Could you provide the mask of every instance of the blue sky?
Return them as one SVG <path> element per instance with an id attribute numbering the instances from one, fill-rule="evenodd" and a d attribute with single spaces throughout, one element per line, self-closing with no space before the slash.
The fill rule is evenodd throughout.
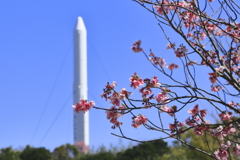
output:
<path id="1" fill-rule="evenodd" d="M 88 41 L 88 77 L 89 99 L 94 101 L 101 107 L 109 108 L 111 105 L 99 96 L 106 82 L 116 81 L 118 84 L 118 91 L 122 88 L 129 88 L 129 78 L 135 71 L 144 78 L 156 76 L 160 75 L 149 63 L 142 54 L 133 53 L 130 48 L 132 44 L 139 39 L 143 39 L 143 46 L 148 52 L 150 48 L 163 57 L 171 59 L 176 56 L 165 49 L 167 43 L 155 19 L 152 15 L 135 3 L 129 0 L 115 1 L 106 0 L 104 1 L 86 1 L 72 0 L 68 1 L 64 0 L 20 1 L 15 0 L 9 1 L 0 0 L 0 7 L 0 93 L 0 102 L 1 107 L 0 118 L 0 148 L 11 146 L 15 148 L 23 147 L 28 144 L 37 147 L 43 146 L 51 150 L 60 145 L 67 143 L 73 143 L 73 111 L 71 107 L 73 100 L 72 94 L 73 80 L 73 32 L 76 22 L 78 16 L 83 17 L 87 29 Z M 113 133 L 120 133 L 116 130 L 111 129 L 111 125 L 106 118 L 104 111 L 96 110 L 90 110 L 90 144 L 96 148 L 103 144 L 109 146 L 110 144 L 117 145 L 120 139 L 110 134 Z M 137 130 L 131 127 L 131 117 L 126 116 L 119 120 L 124 122 L 123 129 L 127 136 L 146 140 L 161 137 L 161 134 L 148 131 L 141 128 Z M 123 144 L 127 145 L 129 141 L 123 140 Z M 159 77 L 160 82 L 164 80 L 164 77 Z M 178 40 L 175 35 L 174 40 Z M 174 35 L 171 31 L 170 36 Z"/>

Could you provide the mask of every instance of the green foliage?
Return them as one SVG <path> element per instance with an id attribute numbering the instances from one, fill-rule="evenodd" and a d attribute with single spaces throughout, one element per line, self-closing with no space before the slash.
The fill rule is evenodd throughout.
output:
<path id="1" fill-rule="evenodd" d="M 113 153 L 116 151 L 116 147 L 113 147 L 111 144 L 111 146 L 113 150 L 108 150 L 107 152 L 107 148 L 103 145 L 94 153 L 89 154 L 91 153 L 89 153 L 81 156 L 82 157 L 78 160 L 115 160 L 115 157 L 116 153 Z"/>
<path id="2" fill-rule="evenodd" d="M 157 157 L 156 160 L 161 160 L 159 159 L 166 160 L 189 160 L 187 154 L 186 149 L 182 147 L 176 147 L 178 146 L 171 148 L 171 152 L 163 155 L 163 156 L 158 159 Z"/>
<path id="3" fill-rule="evenodd" d="M 51 156 L 50 151 L 42 147 L 40 148 L 33 148 L 28 145 L 27 145 L 25 149 L 21 152 L 20 157 L 21 160 L 50 160 L 51 158 Z"/>
<path id="4" fill-rule="evenodd" d="M 105 152 L 101 152 L 93 154 L 87 154 L 80 158 L 79 160 L 115 160 L 115 157 L 113 153 L 109 151 Z"/>
<path id="5" fill-rule="evenodd" d="M 117 154 L 117 159 L 120 160 L 124 159 L 125 160 L 155 160 L 158 156 L 158 158 L 167 153 L 170 151 L 168 145 L 167 147 L 167 143 L 162 140 L 157 140 L 155 141 L 142 143 L 138 145 L 133 147 L 132 149 L 128 149 L 124 152 L 121 152 Z"/>
<path id="6" fill-rule="evenodd" d="M 76 157 L 79 157 L 80 156 L 78 150 L 76 146 L 69 144 L 65 144 L 67 145 L 62 145 L 54 149 L 53 153 L 52 154 L 52 160 L 72 160 Z"/>
<path id="7" fill-rule="evenodd" d="M 189 131 L 181 135 L 181 138 L 186 142 L 192 146 L 199 149 L 207 152 L 213 154 L 213 152 L 217 150 L 219 147 L 219 143 L 217 138 L 213 138 L 210 134 L 206 132 L 204 135 L 200 136 L 195 134 L 192 128 Z M 177 141 L 173 141 L 174 147 L 171 148 L 171 153 L 167 154 L 166 154 L 162 157 L 167 160 L 191 160 L 203 160 L 201 159 L 208 160 L 212 160 L 212 158 L 191 148 L 188 148 L 188 147 L 181 144 Z"/>
<path id="8" fill-rule="evenodd" d="M 1 149 L 0 158 L 0 160 L 20 160 L 19 156 L 20 152 L 21 151 L 15 151 L 10 147 L 5 148 Z"/>

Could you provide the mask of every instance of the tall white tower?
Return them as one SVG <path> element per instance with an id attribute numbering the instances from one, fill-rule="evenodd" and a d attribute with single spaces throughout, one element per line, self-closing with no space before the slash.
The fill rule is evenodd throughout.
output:
<path id="1" fill-rule="evenodd" d="M 88 88 L 87 87 L 87 34 L 85 26 L 82 18 L 78 16 L 76 27 L 74 31 L 74 104 L 76 104 L 80 99 L 84 99 L 86 100 L 88 99 L 87 92 Z M 89 146 L 89 112 L 83 113 L 84 112 L 75 113 L 74 111 L 74 142 L 83 142 L 86 144 L 85 145 Z"/>

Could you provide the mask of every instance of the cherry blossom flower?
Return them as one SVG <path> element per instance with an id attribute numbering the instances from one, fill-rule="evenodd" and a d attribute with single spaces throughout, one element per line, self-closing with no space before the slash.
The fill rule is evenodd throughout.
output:
<path id="1" fill-rule="evenodd" d="M 205 117 L 207 113 L 207 110 L 200 110 L 200 115 L 201 117 Z"/>
<path id="2" fill-rule="evenodd" d="M 157 5 L 152 6 L 155 8 L 157 13 L 160 15 L 164 15 L 169 13 L 170 12 L 170 8 L 166 7 L 159 6 Z M 167 5 L 168 3 L 169 2 L 164 2 L 164 1 L 161 3 Z"/>
<path id="3" fill-rule="evenodd" d="M 184 57 L 185 53 L 184 55 L 184 52 L 183 52 L 178 49 L 177 50 L 176 49 L 174 53 L 176 54 L 176 57 L 181 58 L 179 57 Z"/>
<path id="4" fill-rule="evenodd" d="M 230 119 L 232 114 L 232 112 L 227 112 L 229 113 L 223 112 L 219 114 L 219 118 L 220 117 L 222 121 L 226 121 Z"/>
<path id="5" fill-rule="evenodd" d="M 172 117 L 173 117 L 175 113 L 173 112 L 176 112 L 176 109 L 170 108 L 168 108 L 167 113 Z"/>
<path id="6" fill-rule="evenodd" d="M 197 135 L 203 135 L 204 134 L 203 129 L 202 127 L 196 126 L 194 128 L 194 133 Z"/>
<path id="7" fill-rule="evenodd" d="M 171 124 L 170 122 L 169 127 L 169 129 L 173 130 L 177 128 L 177 125 L 175 124 Z"/>
<path id="8" fill-rule="evenodd" d="M 195 126 L 195 120 L 189 118 L 188 117 L 185 121 L 187 125 L 191 126 Z"/>
<path id="9" fill-rule="evenodd" d="M 169 109 L 167 105 L 161 105 L 159 108 L 161 109 L 158 111 L 163 112 L 168 112 Z"/>
<path id="10" fill-rule="evenodd" d="M 233 107 L 235 106 L 233 101 L 228 102 L 229 105 Z"/>
<path id="11" fill-rule="evenodd" d="M 239 156 L 240 156 L 240 145 L 236 144 L 236 145 L 233 150 L 234 150 L 234 154 L 235 154 Z"/>
<path id="12" fill-rule="evenodd" d="M 224 72 L 222 71 L 226 68 L 223 66 L 219 66 L 219 67 L 214 69 L 218 72 Z"/>
<path id="13" fill-rule="evenodd" d="M 148 120 L 145 116 L 141 115 L 137 115 L 139 116 L 133 118 L 133 122 L 132 126 L 135 128 L 138 128 L 140 125 L 145 124 L 146 124 Z"/>
<path id="14" fill-rule="evenodd" d="M 226 150 L 220 149 L 214 152 L 214 153 L 217 159 L 220 160 L 227 160 L 228 158 L 228 152 Z"/>
<path id="15" fill-rule="evenodd" d="M 170 69 L 171 70 L 179 68 L 179 66 L 173 63 L 169 64 L 166 68 Z"/>
<path id="16" fill-rule="evenodd" d="M 223 88 L 220 86 L 213 86 L 211 89 L 212 91 L 217 92 L 221 90 Z"/>
<path id="17" fill-rule="evenodd" d="M 107 117 L 107 119 L 116 119 L 122 116 L 123 114 L 118 112 L 116 106 L 113 106 L 109 108 L 110 109 L 106 111 Z"/>
<path id="18" fill-rule="evenodd" d="M 179 127 L 183 127 L 184 126 L 184 122 L 180 122 L 179 125 Z"/>
<path id="19" fill-rule="evenodd" d="M 163 105 L 159 107 L 161 109 L 158 111 L 162 112 L 166 112 L 167 113 L 172 117 L 173 117 L 177 109 L 177 107 L 175 106 L 170 107 L 172 108 L 168 108 L 167 105 Z"/>
<path id="20" fill-rule="evenodd" d="M 161 65 L 159 66 L 164 67 L 166 64 L 165 59 L 164 59 L 160 57 L 156 57 L 152 52 L 148 55 L 150 56 L 149 60 L 151 61 L 156 65 Z"/>
<path id="21" fill-rule="evenodd" d="M 134 72 L 134 76 L 133 74 L 130 79 L 131 85 L 129 86 L 134 87 L 134 89 L 138 88 L 139 86 L 144 84 L 143 80 L 135 73 Z"/>
<path id="22" fill-rule="evenodd" d="M 167 49 L 170 49 L 176 46 L 176 44 L 174 43 L 168 43 L 167 45 Z"/>
<path id="23" fill-rule="evenodd" d="M 214 35 L 217 36 L 222 36 L 223 35 L 223 31 L 220 29 L 216 30 L 216 31 Z"/>
<path id="24" fill-rule="evenodd" d="M 120 101 L 118 95 L 116 95 L 111 97 L 110 96 L 110 101 L 112 105 L 120 106 Z"/>
<path id="25" fill-rule="evenodd" d="M 150 83 L 150 86 L 153 87 L 158 87 L 162 84 L 158 82 L 158 78 L 156 77 L 152 77 L 152 79 Z"/>
<path id="26" fill-rule="evenodd" d="M 146 87 L 147 88 L 143 88 L 139 90 L 142 94 L 142 97 L 145 98 L 146 98 L 148 94 L 149 96 L 152 92 L 152 90 L 151 89 Z"/>
<path id="27" fill-rule="evenodd" d="M 193 109 L 189 109 L 188 112 L 190 114 L 193 116 L 197 115 L 200 111 L 199 107 L 198 109 L 198 104 L 196 104 Z"/>
<path id="28" fill-rule="evenodd" d="M 88 102 L 87 100 L 80 100 L 81 101 L 76 104 L 77 105 L 73 105 L 71 106 L 75 109 L 73 110 L 78 113 L 79 111 L 83 111 L 84 113 L 90 110 L 95 104 L 95 102 L 93 101 Z"/>
<path id="29" fill-rule="evenodd" d="M 206 35 L 203 31 L 200 33 L 200 39 L 203 40 L 205 39 Z"/>
<path id="30" fill-rule="evenodd" d="M 213 82 L 213 84 L 217 83 L 217 79 L 218 81 L 217 76 L 215 73 L 209 73 L 210 77 L 209 78 L 212 84 Z"/>
<path id="31" fill-rule="evenodd" d="M 141 46 L 140 48 L 141 42 L 141 40 L 139 40 L 134 43 L 132 48 L 131 49 L 136 53 L 143 51 L 142 50 Z"/>
<path id="32" fill-rule="evenodd" d="M 236 130 L 237 129 L 233 128 L 232 124 L 229 125 L 223 128 L 223 132 L 222 133 L 224 137 L 225 135 L 225 137 L 230 134 L 232 134 L 236 132 Z"/>
<path id="33" fill-rule="evenodd" d="M 169 101 L 164 101 L 169 97 L 167 95 L 160 93 L 159 93 L 156 98 L 156 101 L 159 103 L 163 103 L 164 104 L 168 102 Z"/>
<path id="34" fill-rule="evenodd" d="M 125 98 L 130 96 L 131 94 L 132 96 L 132 92 L 129 92 L 124 88 L 123 87 L 119 93 L 119 100 L 124 100 Z"/>

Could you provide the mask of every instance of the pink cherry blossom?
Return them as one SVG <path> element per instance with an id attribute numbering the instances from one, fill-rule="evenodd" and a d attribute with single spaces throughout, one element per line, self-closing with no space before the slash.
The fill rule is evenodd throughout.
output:
<path id="1" fill-rule="evenodd" d="M 158 108 L 161 109 L 158 111 L 163 112 L 164 112 L 168 113 L 171 117 L 173 117 L 177 109 L 177 107 L 175 106 L 173 106 L 170 108 L 169 109 L 167 105 L 162 105 Z"/>
<path id="2" fill-rule="evenodd" d="M 176 44 L 174 43 L 168 43 L 167 45 L 167 49 L 170 49 L 176 46 Z"/>
<path id="3" fill-rule="evenodd" d="M 132 92 L 129 92 L 124 88 L 123 87 L 119 93 L 119 100 L 124 100 L 125 98 L 130 96 L 131 94 L 132 96 Z"/>
<path id="4" fill-rule="evenodd" d="M 152 79 L 150 83 L 151 87 L 158 87 L 162 84 L 158 82 L 158 78 L 156 77 L 152 77 Z"/>
<path id="5" fill-rule="evenodd" d="M 156 98 L 156 101 L 159 103 L 163 103 L 164 104 L 168 102 L 169 101 L 164 101 L 169 97 L 167 95 L 160 93 L 159 93 Z"/>
<path id="6" fill-rule="evenodd" d="M 215 33 L 214 35 L 217 36 L 222 36 L 223 35 L 223 31 L 220 29 L 218 29 Z"/>
<path id="7" fill-rule="evenodd" d="M 222 71 L 226 68 L 224 66 L 220 66 L 220 67 L 214 69 L 218 72 L 224 72 Z"/>
<path id="8" fill-rule="evenodd" d="M 160 15 L 164 15 L 169 13 L 170 12 L 170 8 L 166 7 L 162 7 L 157 5 L 152 6 L 155 8 L 157 13 Z M 164 3 L 164 1 L 161 3 L 166 5 L 169 3 L 165 1 Z"/>
<path id="9" fill-rule="evenodd" d="M 140 48 L 141 42 L 141 40 L 139 40 L 134 43 L 132 48 L 131 49 L 136 53 L 143 51 L 142 50 L 141 46 Z"/>
<path id="10" fill-rule="evenodd" d="M 144 84 L 143 80 L 135 73 L 134 72 L 134 76 L 133 74 L 130 79 L 131 85 L 129 86 L 134 87 L 134 89 L 138 88 L 139 86 Z"/>
<path id="11" fill-rule="evenodd" d="M 150 56 L 149 60 L 151 61 L 156 65 L 161 65 L 159 66 L 164 67 L 166 64 L 165 59 L 161 58 L 162 57 L 157 57 L 152 53 L 150 53 L 149 56 Z"/>
<path id="12" fill-rule="evenodd" d="M 120 106 L 120 101 L 118 95 L 114 95 L 116 96 L 112 96 L 110 99 L 112 105 Z"/>
<path id="13" fill-rule="evenodd" d="M 212 84 L 213 82 L 213 84 L 218 82 L 216 81 L 218 80 L 216 74 L 214 73 L 209 73 L 210 77 L 209 78 Z"/>
<path id="14" fill-rule="evenodd" d="M 95 102 L 93 101 L 88 102 L 87 100 L 80 100 L 81 101 L 76 104 L 77 105 L 73 105 L 71 106 L 75 109 L 73 110 L 78 113 L 80 111 L 81 111 L 85 112 L 90 110 L 95 104 Z"/>
<path id="15" fill-rule="evenodd" d="M 160 112 L 168 112 L 169 108 L 168 109 L 167 105 L 162 105 L 158 108 L 160 108 Z"/>
<path id="16" fill-rule="evenodd" d="M 229 113 L 223 112 L 219 114 L 219 118 L 220 117 L 222 121 L 226 121 L 230 119 L 232 114 L 232 112 L 227 112 Z"/>
<path id="17" fill-rule="evenodd" d="M 188 117 L 185 121 L 187 125 L 191 126 L 195 126 L 195 120 L 189 118 Z"/>
<path id="18" fill-rule="evenodd" d="M 222 133 L 225 137 L 230 134 L 232 134 L 236 132 L 236 129 L 232 127 L 234 126 L 231 124 L 223 128 L 223 132 Z"/>
<path id="19" fill-rule="evenodd" d="M 140 125 L 145 124 L 146 124 L 148 120 L 145 116 L 141 115 L 137 115 L 139 116 L 133 118 L 133 122 L 132 125 L 134 128 L 138 128 Z"/>
<path id="20" fill-rule="evenodd" d="M 177 125 L 175 124 L 169 124 L 169 129 L 173 130 L 177 128 Z"/>
<path id="21" fill-rule="evenodd" d="M 123 124 L 124 123 L 120 122 L 117 121 L 114 126 L 115 127 L 121 127 L 119 126 Z"/>
<path id="22" fill-rule="evenodd" d="M 169 64 L 166 68 L 170 69 L 171 70 L 179 68 L 179 66 L 173 63 Z"/>
<path id="23" fill-rule="evenodd" d="M 206 35 L 203 31 L 200 33 L 200 39 L 203 40 L 205 39 Z"/>
<path id="24" fill-rule="evenodd" d="M 176 57 L 180 57 L 178 58 L 183 57 L 185 56 L 184 52 L 183 52 L 178 49 L 177 50 L 176 49 L 174 53 L 176 54 Z"/>
<path id="25" fill-rule="evenodd" d="M 227 160 L 228 158 L 228 152 L 226 150 L 222 149 L 218 149 L 218 150 L 214 152 L 215 155 L 218 160 Z"/>
<path id="26" fill-rule="evenodd" d="M 235 106 L 233 101 L 228 102 L 229 105 L 233 107 Z"/>
<path id="27" fill-rule="evenodd" d="M 193 37 L 193 34 L 191 33 L 187 33 L 187 36 L 192 37 Z"/>
<path id="28" fill-rule="evenodd" d="M 184 126 L 184 122 L 180 122 L 179 125 L 179 127 L 183 127 Z"/>
<path id="29" fill-rule="evenodd" d="M 240 156 L 240 145 L 236 144 L 236 145 L 233 150 L 234 150 L 234 154 L 235 154 L 239 156 Z"/>
<path id="30" fill-rule="evenodd" d="M 200 115 L 201 117 L 205 117 L 207 114 L 207 110 L 200 110 Z"/>
<path id="31" fill-rule="evenodd" d="M 132 123 L 132 126 L 135 128 L 139 128 L 141 126 L 136 124 L 137 123 Z"/>
<path id="32" fill-rule="evenodd" d="M 116 119 L 122 116 L 122 113 L 118 112 L 116 106 L 113 106 L 109 108 L 110 109 L 106 111 L 107 117 L 107 119 Z"/>
<path id="33" fill-rule="evenodd" d="M 197 135 L 203 135 L 204 134 L 203 130 L 204 129 L 198 126 L 195 126 L 194 129 L 194 133 Z"/>
<path id="34" fill-rule="evenodd" d="M 174 109 L 170 108 L 169 107 L 167 111 L 170 116 L 172 117 L 176 114 L 173 112 L 176 112 Z"/>
<path id="35" fill-rule="evenodd" d="M 217 92 L 221 90 L 223 88 L 220 86 L 213 86 L 211 89 L 212 91 Z"/>
<path id="36" fill-rule="evenodd" d="M 200 111 L 199 107 L 198 109 L 198 104 L 196 104 L 193 109 L 189 109 L 188 112 L 190 114 L 193 116 L 197 115 Z"/>
<path id="37" fill-rule="evenodd" d="M 143 90 L 142 94 L 144 95 L 148 95 L 152 93 L 153 92 L 149 89 L 144 89 L 146 90 Z"/>

